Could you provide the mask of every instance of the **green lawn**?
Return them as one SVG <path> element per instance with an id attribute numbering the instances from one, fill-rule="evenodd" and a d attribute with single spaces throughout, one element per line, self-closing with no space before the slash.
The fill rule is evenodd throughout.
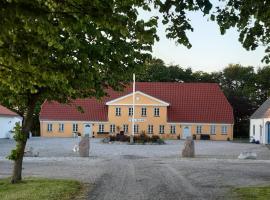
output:
<path id="1" fill-rule="evenodd" d="M 65 200 L 82 199 L 85 193 L 84 186 L 80 182 L 72 180 L 62 180 L 48 179 L 32 178 L 28 178 L 17 184 L 10 184 L 8 179 L 0 179 L 0 199 L 3 200 L 60 200 L 58 199 Z"/>
<path id="2" fill-rule="evenodd" d="M 249 187 L 237 188 L 233 190 L 237 197 L 239 197 L 236 199 L 247 200 L 269 200 L 270 198 L 270 186 L 262 186 L 260 187 Z"/>

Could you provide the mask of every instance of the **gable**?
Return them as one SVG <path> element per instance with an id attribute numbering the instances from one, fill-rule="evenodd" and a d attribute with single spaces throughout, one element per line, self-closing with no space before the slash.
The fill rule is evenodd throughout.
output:
<path id="1" fill-rule="evenodd" d="M 254 112 L 250 118 L 251 119 L 255 119 L 266 118 L 270 117 L 270 98 L 269 98 Z"/>
<path id="2" fill-rule="evenodd" d="M 149 95 L 139 91 L 136 91 L 135 94 L 135 105 L 146 105 L 163 106 L 169 106 L 169 103 L 166 102 Z M 133 101 L 133 93 L 131 93 L 126 95 L 110 101 L 105 104 L 107 105 L 132 105 Z"/>

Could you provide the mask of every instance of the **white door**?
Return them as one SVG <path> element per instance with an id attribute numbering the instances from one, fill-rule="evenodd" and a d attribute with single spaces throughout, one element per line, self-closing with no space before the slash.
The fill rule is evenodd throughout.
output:
<path id="1" fill-rule="evenodd" d="M 190 127 L 188 126 L 184 126 L 183 130 L 183 134 L 182 138 L 185 139 L 190 136 L 191 136 L 191 134 Z"/>
<path id="2" fill-rule="evenodd" d="M 89 135 L 89 137 L 92 137 L 92 126 L 89 124 L 85 124 L 84 127 L 84 136 L 87 135 Z"/>

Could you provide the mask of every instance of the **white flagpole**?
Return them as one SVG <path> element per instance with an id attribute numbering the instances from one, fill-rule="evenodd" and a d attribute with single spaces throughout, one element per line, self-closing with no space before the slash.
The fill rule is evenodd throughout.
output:
<path id="1" fill-rule="evenodd" d="M 135 123 L 134 125 L 135 121 L 135 74 L 133 74 L 133 95 L 132 106 L 133 110 L 132 121 L 132 139 L 131 141 L 133 144 L 134 140 L 133 142 L 134 134 L 134 127 Z"/>

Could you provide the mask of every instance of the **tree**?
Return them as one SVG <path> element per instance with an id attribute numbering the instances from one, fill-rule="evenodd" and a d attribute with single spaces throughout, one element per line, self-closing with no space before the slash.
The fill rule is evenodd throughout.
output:
<path id="1" fill-rule="evenodd" d="M 256 98 L 257 94 L 256 79 L 256 75 L 253 67 L 244 67 L 238 64 L 233 65 L 231 64 L 222 71 L 218 80 L 222 89 L 231 105 L 233 108 L 235 120 L 234 132 L 236 137 L 247 137 L 249 130 L 249 118 L 254 111 L 257 107 Z"/>
<path id="2" fill-rule="evenodd" d="M 262 60 L 269 64 L 270 60 L 270 25 L 269 21 L 270 15 L 270 1 L 266 0 L 229 0 L 225 1 L 223 0 L 219 0 L 222 4 L 222 6 L 217 7 L 216 12 L 210 16 L 212 20 L 216 20 L 220 28 L 221 34 L 225 34 L 226 30 L 232 27 L 236 27 L 239 32 L 239 40 L 244 48 L 248 50 L 253 50 L 260 46 L 264 46 L 266 55 Z"/>
<path id="3" fill-rule="evenodd" d="M 100 98 L 107 93 L 103 90 L 109 87 L 120 89 L 125 81 L 130 77 L 131 73 L 138 69 L 150 55 L 152 45 L 158 38 L 156 34 L 157 17 L 153 17 L 147 21 L 138 19 L 138 7 L 150 11 L 150 0 L 117 0 L 113 1 L 103 0 L 95 0 L 91 1 L 85 0 L 1 0 L 0 5 L 1 28 L 0 37 L 0 103 L 16 112 L 23 117 L 22 127 L 16 127 L 15 139 L 17 143 L 16 149 L 12 151 L 10 158 L 14 160 L 12 184 L 21 180 L 23 157 L 28 135 L 33 123 L 34 112 L 38 105 L 46 99 L 50 101 L 54 100 L 63 103 L 68 103 L 77 98 L 95 97 Z M 208 13 L 211 7 L 208 1 L 163 1 L 153 0 L 154 7 L 163 13 L 163 23 L 168 25 L 167 32 L 167 38 L 177 38 L 177 42 L 190 47 L 190 44 L 186 36 L 186 31 L 192 29 L 186 17 L 186 11 L 201 9 L 204 13 Z"/>

